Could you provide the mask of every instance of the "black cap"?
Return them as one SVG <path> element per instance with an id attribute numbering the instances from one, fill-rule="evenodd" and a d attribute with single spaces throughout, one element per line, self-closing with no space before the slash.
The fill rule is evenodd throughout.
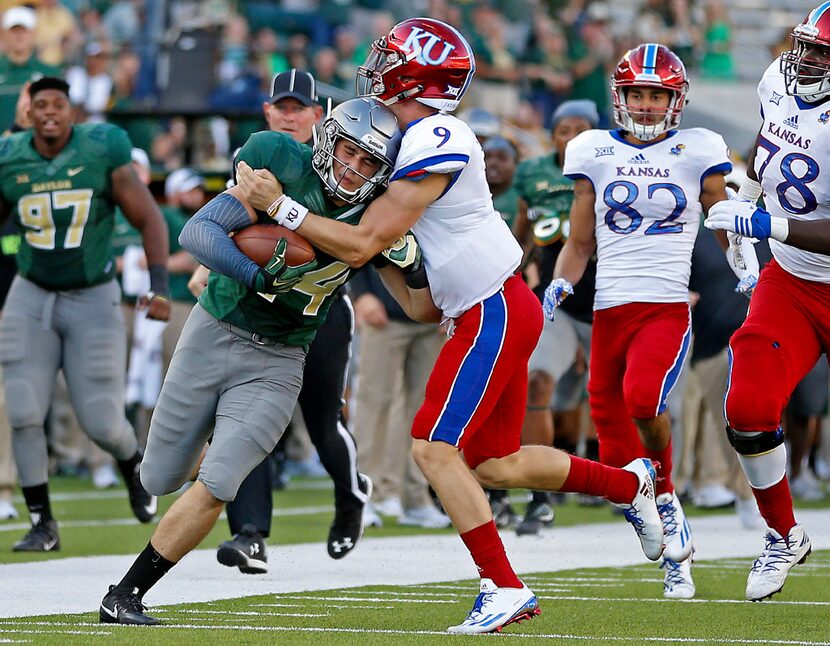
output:
<path id="1" fill-rule="evenodd" d="M 273 103 L 284 98 L 293 98 L 308 106 L 315 104 L 317 100 L 316 82 L 314 78 L 310 73 L 292 68 L 291 70 L 275 75 L 272 84 L 272 89 L 270 102 Z"/>

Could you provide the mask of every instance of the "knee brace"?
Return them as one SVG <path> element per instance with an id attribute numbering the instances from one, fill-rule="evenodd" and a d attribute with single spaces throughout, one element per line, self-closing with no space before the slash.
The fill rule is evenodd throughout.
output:
<path id="1" fill-rule="evenodd" d="M 727 437 L 731 445 L 739 455 L 750 456 L 760 455 L 772 451 L 776 448 L 784 443 L 784 435 L 783 428 L 780 426 L 772 432 L 750 432 L 738 431 L 728 425 L 726 428 Z"/>
<path id="2" fill-rule="evenodd" d="M 783 428 L 779 426 L 776 430 L 771 432 L 739 431 L 727 426 L 726 430 L 729 441 L 738 454 L 739 461 L 751 486 L 756 489 L 766 489 L 773 486 L 782 480 L 786 472 L 786 464 L 787 456 L 784 444 L 784 437 Z"/>

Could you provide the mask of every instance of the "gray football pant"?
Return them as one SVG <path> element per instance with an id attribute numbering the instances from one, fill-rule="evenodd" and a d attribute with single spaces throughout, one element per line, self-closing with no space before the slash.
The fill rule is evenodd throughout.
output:
<path id="1" fill-rule="evenodd" d="M 28 487 L 46 483 L 48 476 L 47 444 L 44 427 L 57 372 L 62 368 L 66 378 L 70 399 L 83 429 L 96 444 L 119 460 L 130 459 L 137 451 L 137 439 L 124 413 L 126 338 L 120 304 L 120 288 L 115 281 L 83 289 L 54 292 L 43 289 L 18 275 L 12 283 L 0 322 L 0 362 L 3 367 L 7 412 L 13 431 L 13 449 L 21 486 Z"/>
<path id="2" fill-rule="evenodd" d="M 161 495 L 176 491 L 189 477 L 212 430 L 213 438 L 200 467 L 198 478 L 216 499 L 228 502 L 234 499 L 243 480 L 273 450 L 290 420 L 301 388 L 305 356 L 304 348 L 279 344 L 261 345 L 229 325 L 216 319 L 196 304 L 183 330 L 164 381 L 152 419 L 141 471 L 141 481 L 150 494 Z"/>

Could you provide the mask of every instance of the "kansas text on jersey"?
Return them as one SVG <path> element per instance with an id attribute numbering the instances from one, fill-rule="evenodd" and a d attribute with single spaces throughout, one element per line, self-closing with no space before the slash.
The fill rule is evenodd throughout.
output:
<path id="1" fill-rule="evenodd" d="M 596 191 L 594 206 L 598 264 L 596 286 L 595 309 L 602 309 L 632 302 L 687 302 L 691 255 L 701 218 L 700 195 L 705 178 L 712 173 L 725 174 L 731 170 L 726 144 L 720 135 L 702 128 L 670 131 L 667 137 L 654 143 L 632 144 L 625 140 L 622 131 L 591 130 L 582 133 L 567 144 L 564 173 L 573 179 L 588 178 Z"/>

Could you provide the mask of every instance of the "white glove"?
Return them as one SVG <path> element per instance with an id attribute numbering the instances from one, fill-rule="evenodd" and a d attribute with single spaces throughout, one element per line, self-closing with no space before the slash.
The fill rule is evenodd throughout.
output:
<path id="1" fill-rule="evenodd" d="M 716 203 L 710 208 L 704 224 L 709 229 L 730 231 L 748 237 L 759 239 L 772 238 L 784 243 L 789 233 L 788 220 L 782 217 L 772 216 L 765 210 L 748 201 L 736 200 L 724 200 Z"/>
<path id="2" fill-rule="evenodd" d="M 735 291 L 750 297 L 757 283 L 759 275 L 759 264 L 754 246 L 749 239 L 731 232 L 727 232 L 729 246 L 726 252 L 726 258 L 731 268 L 739 280 Z"/>

